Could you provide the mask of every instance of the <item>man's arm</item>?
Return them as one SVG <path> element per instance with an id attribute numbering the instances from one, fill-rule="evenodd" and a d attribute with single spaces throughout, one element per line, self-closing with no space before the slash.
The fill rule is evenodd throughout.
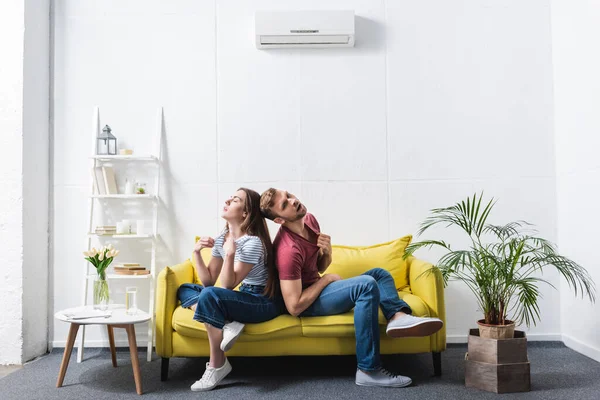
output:
<path id="1" fill-rule="evenodd" d="M 325 254 L 320 252 L 317 263 L 317 267 L 319 272 L 321 273 L 325 272 L 330 264 L 331 264 L 332 260 L 331 254 Z"/>
<path id="2" fill-rule="evenodd" d="M 326 286 L 335 281 L 341 279 L 338 275 L 332 274 L 326 274 L 313 284 L 304 290 L 302 290 L 302 283 L 301 279 L 295 280 L 281 280 L 280 283 L 281 290 L 287 310 L 292 315 L 297 317 L 309 307 L 318 297 Z"/>
<path id="3" fill-rule="evenodd" d="M 320 233 L 317 239 L 317 244 L 320 248 L 319 253 L 317 264 L 318 271 L 321 273 L 325 272 L 328 267 L 332 261 L 332 255 L 331 240 L 330 236 L 322 233 Z"/>

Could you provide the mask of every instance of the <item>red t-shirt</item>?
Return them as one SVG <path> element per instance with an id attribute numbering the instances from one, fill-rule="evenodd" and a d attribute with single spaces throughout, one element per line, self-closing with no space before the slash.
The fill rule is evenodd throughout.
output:
<path id="1" fill-rule="evenodd" d="M 312 243 L 303 237 L 282 226 L 279 230 L 273 243 L 275 255 L 275 259 L 279 274 L 280 280 L 294 280 L 301 279 L 303 288 L 310 286 L 320 278 L 317 265 L 319 248 L 316 243 Z M 307 213 L 304 219 L 305 226 L 309 229 L 316 235 L 320 234 L 320 229 L 317 219 L 311 214 Z"/>

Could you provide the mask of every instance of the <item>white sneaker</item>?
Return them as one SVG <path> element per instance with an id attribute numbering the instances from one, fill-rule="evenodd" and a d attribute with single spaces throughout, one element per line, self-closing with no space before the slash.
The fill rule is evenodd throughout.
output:
<path id="1" fill-rule="evenodd" d="M 225 324 L 223 328 L 223 337 L 222 341 L 220 345 L 221 350 L 225 352 L 229 351 L 232 347 L 241 334 L 245 326 L 245 325 L 239 322 L 234 321 L 229 323 Z"/>
<path id="2" fill-rule="evenodd" d="M 214 389 L 219 383 L 221 381 L 230 373 L 232 369 L 231 365 L 226 357 L 223 367 L 217 368 L 209 367 L 209 363 L 206 363 L 206 369 L 201 379 L 195 382 L 191 387 L 191 391 L 206 391 Z"/>
<path id="3" fill-rule="evenodd" d="M 369 372 L 367 373 L 357 368 L 355 383 L 361 386 L 369 386 L 392 387 L 405 387 L 410 385 L 413 381 L 408 377 L 394 374 L 382 368 L 377 371 Z"/>
<path id="4" fill-rule="evenodd" d="M 389 322 L 386 329 L 387 335 L 394 338 L 405 337 L 420 337 L 432 335 L 443 327 L 443 323 L 439 318 L 417 317 L 410 315 L 405 315 L 405 316 Z"/>

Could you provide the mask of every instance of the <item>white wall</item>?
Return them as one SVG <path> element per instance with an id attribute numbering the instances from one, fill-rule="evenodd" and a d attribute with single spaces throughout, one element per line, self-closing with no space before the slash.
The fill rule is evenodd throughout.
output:
<path id="1" fill-rule="evenodd" d="M 4 311 L 0 326 L 0 364 L 21 364 L 23 342 L 21 326 L 22 322 L 22 279 L 23 235 L 22 222 L 23 200 L 22 196 L 23 184 L 21 175 L 23 160 L 22 146 L 23 142 L 22 118 L 23 114 L 23 48 L 24 6 L 23 1 L 12 1 L 3 5 L 0 14 L 0 43 L 4 61 L 0 65 L 0 130 L 0 171 L 0 184 L 3 188 L 0 198 L 0 241 L 3 249 L 0 253 L 0 266 L 1 270 L 0 293 L 5 294 Z"/>
<path id="2" fill-rule="evenodd" d="M 155 108 L 164 105 L 166 146 L 160 232 L 163 239 L 158 266 L 171 265 L 189 257 L 194 234 L 216 234 L 223 224 L 218 215 L 219 205 L 241 184 L 260 191 L 272 185 L 294 191 L 320 220 L 323 229 L 339 244 L 371 244 L 415 232 L 430 208 L 449 205 L 481 189 L 500 200 L 493 222 L 524 219 L 537 224 L 543 236 L 556 241 L 556 216 L 552 116 L 552 68 L 548 1 L 466 1 L 459 4 L 441 1 L 306 0 L 301 9 L 355 9 L 357 43 L 353 49 L 258 51 L 253 44 L 253 15 L 256 10 L 298 9 L 298 2 L 267 0 L 248 2 L 239 0 L 151 2 L 146 1 L 108 2 L 56 0 L 55 9 L 53 268 L 54 310 L 79 304 L 83 263 L 81 253 L 86 225 L 92 107 L 100 105 L 102 124 L 108 123 L 117 137 L 140 154 L 149 151 L 145 139 L 153 132 Z M 446 290 L 449 340 L 462 340 L 479 317 L 474 299 L 465 288 L 454 284 Z M 543 321 L 531 331 L 533 339 L 560 338 L 559 295 L 549 289 L 541 303 Z M 53 344 L 63 346 L 67 333 L 66 324 L 55 324 Z M 90 344 L 105 344 L 106 334 L 99 330 L 88 333 Z M 423 252 L 420 256 L 434 261 L 435 254 Z M 545 277 L 558 284 L 555 274 Z"/>
<path id="3" fill-rule="evenodd" d="M 598 183 L 600 178 L 600 161 L 596 154 L 599 146 L 600 116 L 598 112 L 600 108 L 600 51 L 595 41 L 600 35 L 600 28 L 597 22 L 600 18 L 600 1 L 574 1 L 552 0 L 552 24 L 555 102 L 555 124 L 557 175 L 558 226 L 560 250 L 566 254 L 571 255 L 589 271 L 596 283 L 600 286 L 600 268 L 595 251 L 596 247 L 597 226 L 600 222 L 600 218 L 595 211 L 600 190 Z M 561 289 L 562 330 L 564 342 L 569 346 L 599 361 L 600 354 L 600 315 L 596 305 L 573 295 L 567 284 L 563 283 Z"/>
<path id="4" fill-rule="evenodd" d="M 25 212 L 23 216 L 23 325 L 23 359 L 28 360 L 45 353 L 48 347 L 48 342 L 49 276 L 48 270 L 49 262 L 48 252 L 49 232 L 48 226 L 49 214 L 49 184 L 50 180 L 49 157 L 49 134 L 50 122 L 49 117 L 50 69 L 50 0 L 25 0 L 25 8 L 23 108 L 23 205 Z"/>
<path id="5" fill-rule="evenodd" d="M 46 312 L 48 308 L 48 165 L 49 91 L 49 1 L 22 1 L 3 2 L 0 6 L 0 51 L 3 57 L 0 67 L 0 171 L 0 185 L 2 189 L 0 197 L 0 241 L 2 248 L 0 255 L 0 291 L 3 303 L 3 313 L 0 323 L 0 364 L 20 364 L 47 352 L 48 323 Z"/>

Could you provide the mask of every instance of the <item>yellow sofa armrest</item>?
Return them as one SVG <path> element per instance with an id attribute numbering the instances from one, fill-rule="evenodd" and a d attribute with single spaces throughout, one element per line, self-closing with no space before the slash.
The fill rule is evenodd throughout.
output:
<path id="1" fill-rule="evenodd" d="M 173 352 L 172 345 L 172 336 L 173 332 L 172 325 L 172 319 L 173 313 L 177 305 L 177 291 L 180 285 L 184 283 L 197 283 L 197 277 L 195 269 L 189 259 L 184 262 L 171 267 L 166 267 L 158 274 L 156 290 L 156 351 L 159 356 L 168 358 L 172 356 Z"/>
<path id="2" fill-rule="evenodd" d="M 420 298 L 426 303 L 429 308 L 431 316 L 439 318 L 444 322 L 443 328 L 435 334 L 431 336 L 432 351 L 438 352 L 446 349 L 446 319 L 444 293 L 444 285 L 442 275 L 438 270 L 434 269 L 432 264 L 411 256 L 407 259 L 409 266 L 409 282 L 412 293 Z"/>

